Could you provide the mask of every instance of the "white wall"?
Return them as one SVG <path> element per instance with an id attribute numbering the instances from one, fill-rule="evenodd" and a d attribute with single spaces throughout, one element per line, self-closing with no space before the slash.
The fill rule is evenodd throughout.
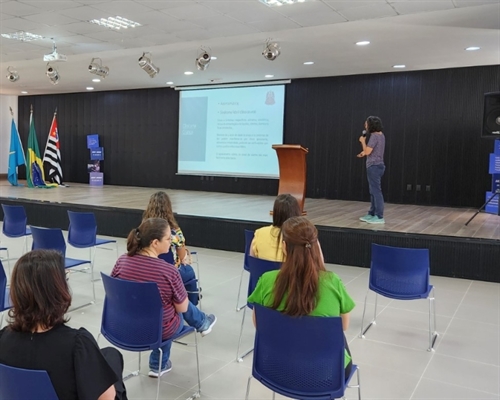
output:
<path id="1" fill-rule="evenodd" d="M 11 107 L 13 111 L 15 120 L 17 126 L 18 116 L 18 96 L 8 95 L 0 95 L 0 174 L 6 174 L 8 171 L 8 156 L 10 144 L 11 123 L 12 119 L 9 107 Z M 24 142 L 22 147 L 25 147 Z"/>

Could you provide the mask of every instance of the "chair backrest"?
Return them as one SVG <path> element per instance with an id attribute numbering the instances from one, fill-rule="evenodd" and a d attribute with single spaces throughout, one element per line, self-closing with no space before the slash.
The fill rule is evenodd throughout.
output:
<path id="1" fill-rule="evenodd" d="M 95 246 L 96 242 L 97 226 L 94 213 L 90 212 L 76 212 L 67 210 L 70 223 L 68 230 L 68 242 L 75 247 L 88 247 Z"/>
<path id="2" fill-rule="evenodd" d="M 119 347 L 126 349 L 136 349 L 138 352 L 140 348 L 144 349 L 158 349 L 162 341 L 162 326 L 163 308 L 157 283 L 151 282 L 134 282 L 111 277 L 101 272 L 105 293 L 104 306 L 102 315 L 101 332 L 107 340 Z"/>
<path id="3" fill-rule="evenodd" d="M 10 205 L 2 204 L 3 213 L 4 213 L 3 225 L 2 230 L 5 235 L 9 237 L 18 237 L 25 236 L 26 234 L 27 218 L 24 207 L 19 205 Z"/>
<path id="4" fill-rule="evenodd" d="M 344 350 L 345 348 L 341 317 L 291 317 L 269 308 L 255 304 L 256 328 L 253 363 L 253 376 L 260 381 L 266 381 L 283 394 L 293 392 L 297 398 L 319 397 L 323 395 L 327 398 L 335 398 L 342 397 L 345 387 Z"/>
<path id="5" fill-rule="evenodd" d="M 173 253 L 171 249 L 168 253 L 163 253 L 157 256 L 159 258 L 165 261 L 170 264 L 175 266 L 175 263 Z"/>
<path id="6" fill-rule="evenodd" d="M 2 311 L 4 307 L 5 295 L 6 294 L 7 278 L 2 262 L 0 260 L 0 311 Z"/>
<path id="7" fill-rule="evenodd" d="M 66 252 L 66 245 L 63 234 L 61 229 L 57 228 L 46 228 L 40 227 L 30 226 L 31 229 L 33 242 L 32 246 L 32 250 L 39 249 L 51 249 L 56 250 L 60 252 L 65 256 Z"/>
<path id="8" fill-rule="evenodd" d="M 369 285 L 370 289 L 387 297 L 398 299 L 410 299 L 422 297 L 428 293 L 429 289 L 429 278 L 430 270 L 428 249 L 401 248 L 372 244 L 372 252 Z"/>
<path id="9" fill-rule="evenodd" d="M 271 261 L 250 256 L 248 256 L 247 263 L 249 270 L 250 275 L 249 279 L 248 292 L 248 296 L 253 292 L 255 288 L 260 277 L 266 272 L 275 270 L 279 270 L 281 267 L 281 262 Z"/>
<path id="10" fill-rule="evenodd" d="M 15 399 L 30 400 L 59 400 L 47 372 L 42 370 L 30 370 L 12 367 L 0 364 L 0 400 L 11 400 Z"/>
<path id="11" fill-rule="evenodd" d="M 244 263 L 243 268 L 248 271 L 248 258 L 250 254 L 250 249 L 251 243 L 254 237 L 254 231 L 248 230 L 245 229 L 245 244 Z"/>

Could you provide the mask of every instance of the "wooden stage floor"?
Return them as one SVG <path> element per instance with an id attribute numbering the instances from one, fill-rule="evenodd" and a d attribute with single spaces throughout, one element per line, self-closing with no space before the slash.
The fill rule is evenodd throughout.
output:
<path id="1" fill-rule="evenodd" d="M 25 187 L 13 187 L 6 181 L 0 181 L 0 198 L 23 199 L 59 203 L 66 203 L 100 207 L 108 207 L 143 210 L 147 204 L 150 195 L 158 190 L 165 190 L 171 198 L 175 212 L 182 215 L 260 222 L 271 222 L 269 212 L 272 208 L 274 197 L 270 196 L 231 194 L 148 188 L 116 186 L 109 185 L 99 188 L 91 187 L 87 184 L 70 183 L 68 187 L 62 187 L 51 189 L 32 189 Z M 359 221 L 359 217 L 367 213 L 368 203 L 364 202 L 318 199 L 307 198 L 305 204 L 308 218 L 315 224 L 320 226 L 391 232 L 468 238 L 500 240 L 500 216 L 483 213 L 478 214 L 468 227 L 463 224 L 477 211 L 473 209 L 391 204 L 386 204 L 385 225 L 372 225 Z"/>

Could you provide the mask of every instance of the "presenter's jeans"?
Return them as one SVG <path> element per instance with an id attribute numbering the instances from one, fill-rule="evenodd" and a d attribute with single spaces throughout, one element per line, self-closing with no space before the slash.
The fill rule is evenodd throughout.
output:
<path id="1" fill-rule="evenodd" d="M 185 288 L 188 293 L 188 297 L 189 301 L 195 305 L 198 305 L 199 299 L 199 294 L 197 293 L 198 289 L 198 282 L 197 282 L 194 269 L 189 265 L 181 264 L 178 270 L 181 276 Z"/>
<path id="2" fill-rule="evenodd" d="M 378 165 L 373 165 L 367 168 L 367 177 L 369 185 L 369 189 L 371 200 L 371 205 L 370 209 L 368 213 L 371 215 L 375 215 L 380 218 L 383 218 L 384 210 L 384 201 L 381 186 L 381 180 L 383 175 L 385 171 L 385 164 L 380 164 Z"/>

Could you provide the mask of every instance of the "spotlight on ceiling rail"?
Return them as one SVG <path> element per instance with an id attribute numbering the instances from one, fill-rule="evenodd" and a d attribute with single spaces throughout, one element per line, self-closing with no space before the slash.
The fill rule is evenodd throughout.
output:
<path id="1" fill-rule="evenodd" d="M 50 63 L 47 63 L 46 75 L 50 80 L 53 85 L 59 84 L 60 76 L 56 68 L 50 65 Z"/>
<path id="2" fill-rule="evenodd" d="M 159 73 L 160 69 L 154 65 L 152 61 L 152 57 L 151 53 L 147 52 L 144 52 L 142 56 L 139 58 L 138 62 L 140 67 L 152 78 L 153 78 Z"/>
<path id="3" fill-rule="evenodd" d="M 266 60 L 272 61 L 276 59 L 280 54 L 280 46 L 277 42 L 270 40 L 272 39 L 267 39 L 265 45 L 264 49 L 262 53 L 262 54 Z"/>
<path id="4" fill-rule="evenodd" d="M 19 76 L 18 72 L 12 67 L 10 65 L 7 69 L 8 74 L 6 76 L 9 81 L 13 83 L 19 80 Z"/>
<path id="5" fill-rule="evenodd" d="M 99 76 L 103 78 L 107 77 L 109 73 L 109 67 L 105 66 L 102 66 L 102 60 L 99 58 L 92 58 L 92 59 L 89 65 L 88 69 L 91 74 L 94 74 Z"/>
<path id="6" fill-rule="evenodd" d="M 198 70 L 202 71 L 207 69 L 209 66 L 211 59 L 211 55 L 209 51 L 202 47 L 198 56 L 195 63 Z"/>

